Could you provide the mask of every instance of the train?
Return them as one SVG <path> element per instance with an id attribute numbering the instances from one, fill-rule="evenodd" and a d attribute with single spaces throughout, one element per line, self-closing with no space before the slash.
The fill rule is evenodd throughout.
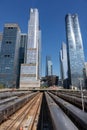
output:
<path id="1" fill-rule="evenodd" d="M 5 93 L 1 92 L 0 95 L 0 100 L 11 97 L 16 96 L 23 96 L 23 95 L 31 93 L 31 91 L 26 91 L 28 92 L 24 91 L 11 91 L 13 92 L 10 91 L 8 92 L 3 92 Z"/>
<path id="2" fill-rule="evenodd" d="M 0 106 L 0 124 L 9 118 L 9 116 L 11 116 L 13 114 L 22 107 L 30 100 L 36 95 L 37 95 L 38 92 L 34 92 L 36 93 L 32 93 L 26 96 L 19 99 L 15 100 L 9 104 L 3 105 Z"/>
<path id="3" fill-rule="evenodd" d="M 79 130 L 87 130 L 87 113 L 81 110 L 77 107 L 64 100 L 59 97 L 58 97 L 53 94 L 48 92 L 48 93 L 60 107 L 64 112 L 65 113 L 69 116 L 72 121 L 76 124 L 77 127 L 78 125 Z"/>
<path id="4" fill-rule="evenodd" d="M 82 99 L 74 96 L 67 95 L 67 94 L 68 93 L 64 94 L 57 92 L 50 92 L 65 100 L 71 103 L 81 109 L 82 109 Z M 84 108 L 87 113 L 87 99 L 84 99 Z"/>
<path id="5" fill-rule="evenodd" d="M 78 129 L 74 124 L 68 117 L 61 109 L 55 102 L 52 98 L 52 97 L 49 96 L 48 93 L 45 93 L 47 103 L 49 111 L 52 124 L 52 128 L 53 126 L 52 130 L 78 130 Z"/>
<path id="6" fill-rule="evenodd" d="M 8 98 L 1 100 L 0 101 L 0 105 L 8 103 L 17 99 L 19 98 L 16 96 Z"/>

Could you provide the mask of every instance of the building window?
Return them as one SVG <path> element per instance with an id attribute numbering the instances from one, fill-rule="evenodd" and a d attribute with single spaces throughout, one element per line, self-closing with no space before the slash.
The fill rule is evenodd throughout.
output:
<path id="1" fill-rule="evenodd" d="M 10 55 L 4 55 L 4 57 L 10 57 Z"/>
<path id="2" fill-rule="evenodd" d="M 82 47 L 80 44 L 79 46 L 80 50 Z"/>
<path id="3" fill-rule="evenodd" d="M 70 48 L 73 48 L 73 45 L 70 45 Z"/>
<path id="4" fill-rule="evenodd" d="M 6 41 L 6 44 L 8 44 L 8 41 Z"/>
<path id="5" fill-rule="evenodd" d="M 11 41 L 6 41 L 6 44 L 11 44 L 13 42 Z"/>
<path id="6" fill-rule="evenodd" d="M 9 67 L 5 67 L 6 70 L 9 70 L 11 68 Z"/>
<path id="7" fill-rule="evenodd" d="M 13 42 L 9 41 L 9 45 L 10 44 Z"/>
<path id="8" fill-rule="evenodd" d="M 8 29 L 13 29 L 13 27 L 8 27 Z"/>

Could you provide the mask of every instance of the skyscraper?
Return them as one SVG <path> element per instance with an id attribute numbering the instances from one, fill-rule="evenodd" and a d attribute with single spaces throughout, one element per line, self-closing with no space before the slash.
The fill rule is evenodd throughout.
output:
<path id="1" fill-rule="evenodd" d="M 24 63 L 24 58 L 26 61 L 26 58 L 24 57 L 26 54 L 27 42 L 27 34 L 25 33 L 21 33 L 20 42 L 20 57 L 19 55 L 20 60 L 20 64 Z"/>
<path id="2" fill-rule="evenodd" d="M 85 62 L 84 75 L 85 83 L 85 87 L 87 90 L 87 62 Z"/>
<path id="3" fill-rule="evenodd" d="M 61 77 L 62 81 L 68 77 L 68 73 L 66 72 L 68 72 L 67 59 L 67 48 L 65 43 L 63 41 L 62 46 L 60 52 L 60 72 L 61 70 L 60 74 L 61 72 Z"/>
<path id="4" fill-rule="evenodd" d="M 2 41 L 1 47 L 0 60 L 0 83 L 3 84 L 8 87 L 17 87 L 18 81 L 19 65 L 19 55 L 20 39 L 20 29 L 18 25 L 16 24 L 5 24 L 4 29 Z"/>
<path id="5" fill-rule="evenodd" d="M 53 70 L 51 58 L 50 56 L 46 56 L 46 76 L 52 76 L 53 72 Z"/>
<path id="6" fill-rule="evenodd" d="M 4 34 L 0 33 L 0 51 L 1 53 L 1 49 L 2 39 L 3 35 Z"/>
<path id="7" fill-rule="evenodd" d="M 66 17 L 66 32 L 67 42 L 67 46 L 68 62 L 68 74 L 69 82 L 71 86 L 75 86 L 75 87 L 79 88 L 80 80 L 83 80 L 84 81 L 83 75 L 84 63 L 84 57 L 83 44 L 81 35 L 79 23 L 78 16 L 77 14 L 73 15 L 69 14 Z"/>
<path id="8" fill-rule="evenodd" d="M 39 81 L 40 77 L 40 57 L 41 53 L 40 55 L 41 38 L 41 32 L 39 26 L 39 14 L 37 9 L 31 9 L 30 12 L 30 18 L 28 24 L 28 37 L 27 48 L 25 56 L 25 63 L 21 65 L 21 72 L 20 83 L 20 87 L 40 87 L 40 79 Z"/>

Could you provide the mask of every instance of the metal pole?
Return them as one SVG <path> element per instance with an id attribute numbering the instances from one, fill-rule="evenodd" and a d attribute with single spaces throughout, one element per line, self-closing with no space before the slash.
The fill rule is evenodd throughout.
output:
<path id="1" fill-rule="evenodd" d="M 82 109 L 84 112 L 84 99 L 82 86 L 82 80 L 80 80 L 81 93 L 82 105 Z"/>

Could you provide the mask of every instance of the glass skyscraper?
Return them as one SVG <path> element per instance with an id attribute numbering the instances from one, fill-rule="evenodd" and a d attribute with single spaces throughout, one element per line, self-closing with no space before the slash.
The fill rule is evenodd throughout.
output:
<path id="1" fill-rule="evenodd" d="M 60 52 L 60 72 L 61 70 L 60 74 L 61 72 L 61 76 L 62 82 L 65 78 L 66 80 L 68 76 L 68 72 L 67 59 L 67 48 L 65 43 L 63 41 L 62 46 Z"/>
<path id="2" fill-rule="evenodd" d="M 4 29 L 2 40 L 1 48 L 0 57 L 0 83 L 5 85 L 7 87 L 17 87 L 18 82 L 19 68 L 19 55 L 20 39 L 20 29 L 18 25 L 16 24 L 5 24 Z"/>
<path id="3" fill-rule="evenodd" d="M 0 35 L 0 50 L 1 52 L 1 48 L 2 40 L 3 34 L 1 32 Z"/>
<path id="4" fill-rule="evenodd" d="M 51 57 L 50 56 L 46 56 L 46 76 L 52 76 L 53 72 L 52 64 Z"/>
<path id="5" fill-rule="evenodd" d="M 38 9 L 31 9 L 30 12 L 30 18 L 28 24 L 28 39 L 26 52 L 25 57 L 25 63 L 21 65 L 21 71 L 20 82 L 20 86 L 21 88 L 24 87 L 22 88 L 27 87 L 40 87 L 40 79 L 39 81 L 40 77 L 40 58 L 41 52 L 40 54 L 41 50 L 40 52 L 41 47 L 40 49 L 41 43 L 41 32 L 39 26 L 39 16 Z"/>
<path id="6" fill-rule="evenodd" d="M 66 17 L 66 32 L 67 42 L 67 46 L 68 62 L 68 76 L 70 85 L 78 88 L 80 87 L 80 80 L 83 80 L 84 81 L 83 73 L 84 65 L 84 57 L 83 44 L 81 35 L 79 23 L 78 16 L 77 14 L 73 15 L 69 14 Z"/>
<path id="7" fill-rule="evenodd" d="M 25 60 L 27 59 L 24 57 L 26 54 L 27 42 L 27 34 L 25 33 L 21 33 L 20 40 L 20 54 L 19 59 L 20 57 L 20 64 L 24 63 L 24 59 Z"/>

